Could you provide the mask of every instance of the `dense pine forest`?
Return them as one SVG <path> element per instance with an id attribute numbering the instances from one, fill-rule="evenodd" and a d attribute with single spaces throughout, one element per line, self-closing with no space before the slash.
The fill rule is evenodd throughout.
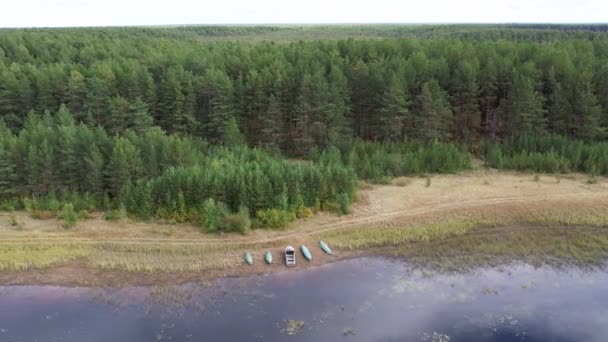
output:
<path id="1" fill-rule="evenodd" d="M 600 142 L 608 135 L 608 25 L 372 25 L 368 26 L 338 25 L 334 26 L 209 26 L 0 30 L 0 195 L 5 207 L 25 207 L 35 210 L 59 210 L 66 202 L 74 210 L 112 209 L 143 218 L 156 217 L 181 221 L 197 221 L 210 230 L 240 230 L 251 225 L 277 226 L 316 210 L 347 212 L 356 192 L 357 178 L 380 182 L 394 176 L 457 171 L 471 168 L 470 152 L 484 159 L 491 167 L 552 172 L 580 171 L 608 175 L 608 144 Z"/>

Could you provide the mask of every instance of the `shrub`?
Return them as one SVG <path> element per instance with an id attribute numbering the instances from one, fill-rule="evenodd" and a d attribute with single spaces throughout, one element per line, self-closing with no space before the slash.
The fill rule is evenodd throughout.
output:
<path id="1" fill-rule="evenodd" d="M 21 209 L 22 205 L 18 199 L 7 199 L 0 201 L 0 211 L 13 211 L 17 209 Z"/>
<path id="2" fill-rule="evenodd" d="M 314 213 L 312 209 L 307 207 L 299 207 L 296 212 L 296 217 L 301 219 L 305 219 L 312 218 L 314 215 Z"/>
<path id="3" fill-rule="evenodd" d="M 85 220 L 93 218 L 93 216 L 86 210 L 79 210 L 77 214 L 78 220 Z"/>
<path id="4" fill-rule="evenodd" d="M 338 200 L 339 210 L 341 214 L 349 214 L 351 211 L 351 200 L 348 194 L 343 193 L 338 196 Z"/>
<path id="5" fill-rule="evenodd" d="M 104 214 L 104 219 L 110 221 L 114 221 L 123 219 L 127 217 L 127 213 L 125 208 L 123 207 L 125 206 L 120 206 L 118 207 L 120 208 L 107 211 Z"/>
<path id="6" fill-rule="evenodd" d="M 19 226 L 19 223 L 17 219 L 15 214 L 11 214 L 9 219 L 10 225 L 14 227 Z"/>
<path id="7" fill-rule="evenodd" d="M 38 209 L 37 201 L 36 197 L 33 197 L 29 198 L 24 198 L 23 201 L 23 206 L 26 211 L 31 212 L 32 212 Z"/>
<path id="8" fill-rule="evenodd" d="M 56 213 L 52 211 L 48 210 L 32 210 L 30 216 L 35 219 L 39 219 L 44 220 L 54 218 L 56 215 Z"/>
<path id="9" fill-rule="evenodd" d="M 224 219 L 229 213 L 229 212 L 225 204 L 221 202 L 216 202 L 213 198 L 209 198 L 203 202 L 200 210 L 201 224 L 204 229 L 209 232 L 218 231 Z"/>
<path id="10" fill-rule="evenodd" d="M 264 227 L 275 228 L 282 228 L 290 222 L 295 219 L 294 213 L 288 211 L 276 209 L 268 209 L 258 210 L 256 213 L 256 217 L 257 225 Z"/>
<path id="11" fill-rule="evenodd" d="M 74 227 L 78 220 L 78 216 L 76 212 L 72 203 L 65 203 L 59 213 L 58 216 L 59 219 L 63 220 L 63 222 L 62 226 L 67 229 Z"/>
<path id="12" fill-rule="evenodd" d="M 251 222 L 249 217 L 248 212 L 241 212 L 234 214 L 229 214 L 224 217 L 218 229 L 219 231 L 226 232 L 237 232 L 243 234 L 247 232 L 251 226 Z"/>

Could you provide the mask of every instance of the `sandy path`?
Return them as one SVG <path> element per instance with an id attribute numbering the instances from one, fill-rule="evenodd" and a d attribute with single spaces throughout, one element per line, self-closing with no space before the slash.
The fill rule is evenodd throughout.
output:
<path id="1" fill-rule="evenodd" d="M 426 179 L 416 178 L 399 178 L 389 185 L 374 186 L 359 193 L 360 200 L 353 205 L 353 214 L 343 216 L 321 213 L 312 219 L 297 221 L 282 231 L 256 230 L 244 236 L 235 234 L 215 235 L 201 234 L 191 225 L 166 225 L 150 223 L 114 223 L 98 218 L 79 223 L 78 228 L 68 231 L 57 229 L 59 225 L 56 220 L 33 220 L 25 213 L 16 213 L 17 220 L 22 223 L 23 230 L 17 232 L 9 223 L 10 213 L 0 213 L 0 237 L 5 241 L 19 241 L 62 240 L 69 237 L 73 241 L 100 240 L 110 243 L 217 244 L 242 243 L 250 244 L 265 243 L 287 239 L 302 240 L 316 234 L 359 227 L 379 228 L 389 226 L 407 225 L 416 218 L 438 216 L 456 210 L 463 211 L 490 207 L 495 210 L 513 204 L 551 207 L 554 202 L 600 201 L 608 201 L 608 180 L 600 179 L 596 184 L 587 184 L 588 176 L 575 174 L 561 177 L 546 175 L 535 181 L 533 175 L 492 171 L 477 171 L 458 175 L 440 175 L 433 177 L 430 186 L 426 187 Z M 171 234 L 164 235 L 162 231 L 171 230 Z"/>

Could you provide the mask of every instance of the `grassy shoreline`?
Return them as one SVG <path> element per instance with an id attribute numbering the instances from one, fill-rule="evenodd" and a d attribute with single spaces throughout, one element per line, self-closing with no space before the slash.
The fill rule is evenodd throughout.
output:
<path id="1" fill-rule="evenodd" d="M 416 266 L 430 266 L 444 271 L 465 270 L 472 267 L 494 265 L 520 260 L 536 264 L 555 264 L 599 265 L 608 253 L 608 209 L 605 216 L 595 213 L 571 215 L 565 214 L 561 217 L 540 216 L 507 220 L 480 218 L 457 219 L 401 228 L 358 229 L 314 236 L 305 243 L 313 244 L 313 239 L 322 238 L 328 241 L 337 252 L 337 256 L 331 257 L 316 253 L 314 263 L 300 263 L 296 270 L 348 258 L 373 255 L 401 257 Z M 288 241 L 280 240 L 264 243 L 178 244 L 144 244 L 112 243 L 87 240 L 61 243 L 42 241 L 0 241 L 0 284 L 33 284 L 109 286 L 173 284 L 231 276 L 238 276 L 286 271 L 282 264 L 263 265 L 260 258 L 254 267 L 241 266 L 241 250 L 254 250 L 256 255 L 267 249 L 279 251 Z"/>
<path id="2" fill-rule="evenodd" d="M 38 284 L 104 286 L 174 284 L 215 278 L 286 271 L 281 256 L 285 245 L 307 244 L 314 256 L 312 263 L 300 258 L 296 267 L 290 270 L 298 270 L 356 256 L 379 255 L 405 258 L 412 264 L 437 266 L 443 269 L 465 269 L 470 265 L 495 264 L 517 259 L 535 262 L 598 264 L 608 252 L 608 182 L 602 180 L 597 184 L 586 184 L 586 177 L 574 175 L 556 182 L 554 178 L 496 172 L 477 172 L 472 174 L 435 176 L 431 186 L 426 186 L 424 179 L 412 178 L 397 179 L 405 184 L 376 185 L 360 190 L 361 196 L 352 214 L 343 216 L 322 214 L 310 219 L 298 221 L 284 230 L 253 230 L 245 234 L 201 234 L 196 226 L 186 224 L 172 225 L 146 222 L 106 221 L 100 215 L 88 219 L 70 229 L 61 228 L 61 221 L 55 219 L 41 220 L 32 218 L 27 212 L 0 213 L 0 284 Z M 335 253 L 331 256 L 323 254 L 316 244 L 321 238 L 330 244 Z M 275 257 L 276 264 L 264 265 L 261 256 L 269 249 Z M 254 255 L 254 266 L 243 266 L 242 257 L 246 250 Z"/>

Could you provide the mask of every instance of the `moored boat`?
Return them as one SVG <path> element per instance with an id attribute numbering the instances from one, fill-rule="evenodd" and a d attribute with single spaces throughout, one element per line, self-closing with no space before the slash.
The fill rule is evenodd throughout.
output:
<path id="1" fill-rule="evenodd" d="M 324 241 L 320 240 L 319 243 L 320 248 L 327 254 L 332 254 L 332 252 L 329 246 Z"/>
<path id="2" fill-rule="evenodd" d="M 301 245 L 301 248 L 300 248 L 303 255 L 307 260 L 311 261 L 312 259 L 312 255 L 310 251 L 305 245 Z"/>
<path id="3" fill-rule="evenodd" d="M 252 265 L 253 263 L 253 257 L 251 253 L 247 252 L 246 254 L 245 252 L 244 259 L 245 263 L 249 264 L 247 265 Z"/>
<path id="4" fill-rule="evenodd" d="M 287 266 L 295 266 L 296 263 L 295 258 L 295 249 L 291 246 L 287 246 L 285 250 L 285 262 Z"/>
<path id="5" fill-rule="evenodd" d="M 265 260 L 267 264 L 272 264 L 273 260 L 273 257 L 271 252 L 269 251 L 267 251 L 264 256 L 264 260 Z"/>

